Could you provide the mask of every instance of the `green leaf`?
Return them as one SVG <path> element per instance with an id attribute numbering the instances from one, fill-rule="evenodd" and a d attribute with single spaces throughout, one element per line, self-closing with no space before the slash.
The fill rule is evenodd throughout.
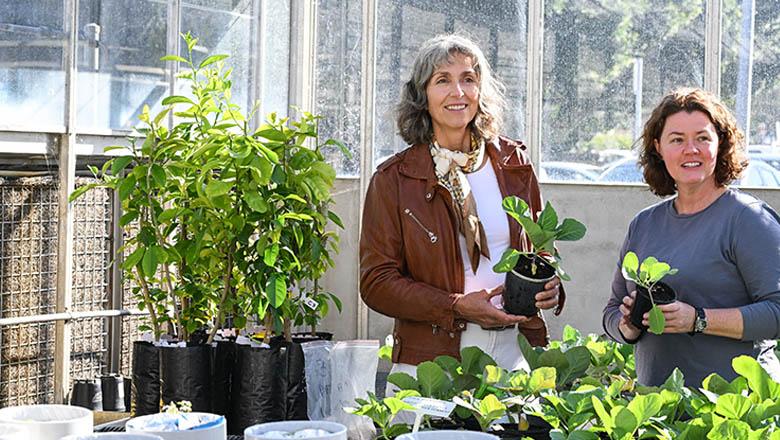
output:
<path id="1" fill-rule="evenodd" d="M 477 375 L 482 373 L 487 365 L 496 365 L 496 362 L 492 358 L 479 348 L 475 346 L 469 346 L 471 347 L 466 347 L 461 350 L 461 359 L 462 373 L 465 374 Z"/>
<path id="2" fill-rule="evenodd" d="M 570 218 L 566 218 L 557 230 L 556 240 L 563 241 L 576 241 L 582 239 L 586 233 L 586 227 L 578 221 Z"/>
<path id="3" fill-rule="evenodd" d="M 733 368 L 737 373 L 746 378 L 751 389 L 758 394 L 760 400 L 772 399 L 776 400 L 780 399 L 780 383 L 774 381 L 761 366 L 756 359 L 743 355 L 737 357 L 732 360 L 732 364 Z"/>
<path id="4" fill-rule="evenodd" d="M 551 231 L 555 230 L 558 225 L 558 217 L 556 212 L 549 201 L 548 201 L 540 214 L 537 222 L 543 230 Z"/>
<path id="5" fill-rule="evenodd" d="M 327 215 L 328 217 L 331 221 L 342 229 L 344 229 L 344 225 L 340 217 L 334 212 L 329 210 Z"/>
<path id="6" fill-rule="evenodd" d="M 622 267 L 624 272 L 624 278 L 626 272 L 630 275 L 628 278 L 635 281 L 637 280 L 637 272 L 639 268 L 639 260 L 636 254 L 632 251 L 628 251 L 625 255 L 622 263 Z"/>
<path id="7" fill-rule="evenodd" d="M 653 394 L 641 395 L 636 395 L 627 405 L 628 410 L 634 414 L 638 426 L 641 425 L 651 418 L 658 414 L 662 407 L 662 400 L 660 394 L 654 393 Z"/>
<path id="8" fill-rule="evenodd" d="M 140 262 L 144 255 L 144 248 L 140 246 L 134 250 L 131 254 L 127 256 L 122 265 L 123 269 L 130 270 L 136 266 Z"/>
<path id="9" fill-rule="evenodd" d="M 209 199 L 213 199 L 220 196 L 227 194 L 233 186 L 229 183 L 217 180 L 211 180 L 207 185 L 205 189 L 205 193 Z"/>
<path id="10" fill-rule="evenodd" d="M 167 182 L 166 173 L 164 169 L 160 165 L 156 164 L 152 164 L 150 171 L 153 179 L 156 185 L 160 188 L 164 188 Z"/>
<path id="11" fill-rule="evenodd" d="M 727 420 L 719 424 L 715 425 L 713 429 L 707 434 L 707 439 L 714 440 L 724 440 L 747 439 L 751 430 L 749 425 L 747 423 L 737 420 Z"/>
<path id="12" fill-rule="evenodd" d="M 112 160 L 111 169 L 111 174 L 115 176 L 119 175 L 127 166 L 129 164 L 133 161 L 133 156 L 122 156 L 116 158 Z"/>
<path id="13" fill-rule="evenodd" d="M 282 306 L 287 296 L 287 289 L 286 284 L 283 278 L 276 275 L 272 275 L 269 280 L 266 287 L 266 295 L 271 306 L 276 309 Z"/>
<path id="14" fill-rule="evenodd" d="M 133 221 L 137 219 L 139 214 L 138 211 L 131 211 L 124 214 L 120 217 L 119 224 L 120 227 L 124 227 Z"/>
<path id="15" fill-rule="evenodd" d="M 639 422 L 633 412 L 626 408 L 616 407 L 611 411 L 614 414 L 615 432 L 618 438 L 621 438 L 627 434 L 629 439 L 633 438 L 632 434 L 635 432 L 639 425 Z"/>
<path id="16" fill-rule="evenodd" d="M 452 384 L 450 380 L 442 368 L 434 362 L 428 361 L 420 363 L 417 367 L 417 380 L 419 384 L 419 390 L 422 395 L 426 397 L 433 397 L 438 398 L 448 390 Z"/>
<path id="17" fill-rule="evenodd" d="M 161 61 L 175 61 L 185 63 L 189 62 L 184 58 L 180 56 L 174 55 L 166 55 L 160 58 Z"/>
<path id="18" fill-rule="evenodd" d="M 440 355 L 435 358 L 434 361 L 436 363 L 444 370 L 452 376 L 455 377 L 457 370 L 460 366 L 460 362 L 452 356 Z"/>
<path id="19" fill-rule="evenodd" d="M 135 175 L 131 174 L 126 177 L 120 181 L 117 191 L 120 200 L 126 200 L 130 194 L 135 188 L 136 180 Z"/>
<path id="20" fill-rule="evenodd" d="M 265 199 L 261 196 L 259 192 L 255 191 L 249 191 L 244 193 L 244 198 L 247 203 L 252 210 L 260 213 L 264 213 L 268 211 L 269 206 Z"/>
<path id="21" fill-rule="evenodd" d="M 528 392 L 535 394 L 546 389 L 554 389 L 556 385 L 556 372 L 555 368 L 549 367 L 540 367 L 531 372 L 528 384 Z"/>
<path id="22" fill-rule="evenodd" d="M 163 99 L 162 104 L 164 106 L 180 103 L 184 103 L 192 105 L 196 104 L 189 98 L 185 96 L 176 95 L 172 95 L 167 97 Z"/>
<path id="23" fill-rule="evenodd" d="M 383 403 L 387 406 L 393 416 L 402 410 L 414 410 L 414 407 L 410 405 L 395 397 L 388 397 L 383 399 Z"/>
<path id="24" fill-rule="evenodd" d="M 397 373 L 392 373 L 387 376 L 387 382 L 397 386 L 401 390 L 414 390 L 419 391 L 420 387 L 418 382 L 415 378 L 408 374 L 400 372 L 395 372 Z"/>
<path id="25" fill-rule="evenodd" d="M 510 271 L 514 269 L 521 254 L 520 252 L 512 248 L 507 248 L 502 255 L 499 261 L 492 268 L 494 272 L 499 273 L 505 273 Z"/>
<path id="26" fill-rule="evenodd" d="M 223 54 L 216 54 L 210 56 L 206 58 L 200 63 L 199 68 L 200 69 L 219 61 L 225 59 L 229 57 L 229 55 Z"/>
<path id="27" fill-rule="evenodd" d="M 273 245 L 266 247 L 264 251 L 264 255 L 263 259 L 265 264 L 270 267 L 274 266 L 277 260 L 279 254 L 280 248 L 278 244 L 273 244 Z"/>
<path id="28" fill-rule="evenodd" d="M 718 397 L 715 408 L 716 413 L 728 419 L 742 420 L 751 408 L 752 404 L 748 398 L 744 396 L 736 394 L 725 394 Z"/>
<path id="29" fill-rule="evenodd" d="M 488 394 L 479 404 L 479 412 L 484 415 L 495 417 L 496 416 L 500 417 L 501 413 L 506 412 L 506 406 L 493 394 Z"/>
<path id="30" fill-rule="evenodd" d="M 653 305 L 650 311 L 649 316 L 649 331 L 655 334 L 659 335 L 663 334 L 665 326 L 665 318 L 663 313 L 657 305 Z"/>
<path id="31" fill-rule="evenodd" d="M 143 272 L 146 277 L 152 277 L 157 271 L 157 267 L 159 263 L 159 254 L 158 247 L 154 245 L 147 248 L 144 253 L 141 265 Z"/>

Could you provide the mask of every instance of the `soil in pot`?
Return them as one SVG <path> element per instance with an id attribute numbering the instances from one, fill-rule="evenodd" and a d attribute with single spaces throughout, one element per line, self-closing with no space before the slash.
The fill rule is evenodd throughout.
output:
<path id="1" fill-rule="evenodd" d="M 498 428 L 491 429 L 489 433 L 496 435 L 501 439 L 514 440 L 518 440 L 528 438 L 535 440 L 549 440 L 552 427 L 549 423 L 538 417 L 529 415 L 527 418 L 529 425 L 527 430 L 520 431 L 517 424 L 500 424 Z"/>
<path id="2" fill-rule="evenodd" d="M 648 291 L 645 287 L 636 285 L 636 296 L 635 301 L 629 316 L 630 322 L 637 328 L 646 330 L 648 327 L 642 324 L 643 315 L 651 310 L 652 306 L 652 302 Z M 653 287 L 652 293 L 654 302 L 659 305 L 669 304 L 677 300 L 676 292 L 668 285 L 662 282 L 658 282 Z"/>
<path id="3" fill-rule="evenodd" d="M 535 255 L 531 256 L 521 255 L 514 269 L 506 274 L 505 289 L 503 293 L 504 309 L 508 314 L 527 316 L 536 316 L 538 312 L 535 302 L 535 295 L 545 289 L 544 285 L 555 276 L 555 268 L 541 258 Z"/>
<path id="4" fill-rule="evenodd" d="M 133 344 L 133 352 L 131 386 L 132 399 L 131 404 L 132 409 L 131 412 L 134 416 L 140 416 L 150 414 L 157 414 L 160 410 L 160 370 L 159 347 L 153 345 L 152 343 L 143 341 L 135 341 Z"/>

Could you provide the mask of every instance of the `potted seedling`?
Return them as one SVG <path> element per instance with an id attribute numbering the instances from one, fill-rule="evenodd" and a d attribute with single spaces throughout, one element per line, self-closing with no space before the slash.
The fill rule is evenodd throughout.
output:
<path id="1" fill-rule="evenodd" d="M 535 303 L 535 295 L 544 289 L 544 285 L 557 275 L 561 280 L 571 280 L 560 265 L 561 257 L 555 246 L 555 241 L 577 241 L 585 235 L 586 227 L 578 221 L 568 217 L 559 224 L 557 213 L 549 202 L 538 216 L 534 215 L 525 201 L 515 195 L 504 198 L 502 205 L 503 209 L 522 226 L 531 244 L 531 250 L 525 251 L 510 248 L 505 251 L 498 263 L 494 264 L 493 271 L 500 273 L 507 273 L 503 294 L 504 308 L 509 314 L 528 316 L 535 316 L 538 312 Z"/>
<path id="2" fill-rule="evenodd" d="M 622 272 L 625 279 L 633 281 L 636 285 L 636 298 L 629 317 L 631 323 L 636 327 L 644 330 L 648 329 L 643 323 L 643 315 L 649 311 L 649 329 L 653 333 L 658 334 L 664 333 L 665 321 L 664 315 L 657 305 L 669 304 L 677 300 L 676 292 L 667 284 L 659 281 L 666 276 L 677 273 L 677 269 L 672 269 L 668 263 L 662 262 L 651 256 L 644 259 L 640 266 L 638 256 L 630 250 L 625 256 L 622 263 Z"/>

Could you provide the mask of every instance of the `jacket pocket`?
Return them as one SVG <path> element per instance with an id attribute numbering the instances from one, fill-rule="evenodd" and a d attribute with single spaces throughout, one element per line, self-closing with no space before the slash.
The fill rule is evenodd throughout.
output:
<path id="1" fill-rule="evenodd" d="M 425 233 L 429 241 L 433 244 L 437 243 L 438 237 L 435 232 L 421 222 L 408 207 L 404 209 L 404 214 L 410 217 L 413 222 Z"/>

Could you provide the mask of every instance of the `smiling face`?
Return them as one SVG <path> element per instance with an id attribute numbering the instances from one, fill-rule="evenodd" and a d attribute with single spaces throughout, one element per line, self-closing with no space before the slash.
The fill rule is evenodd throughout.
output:
<path id="1" fill-rule="evenodd" d="M 434 136 L 442 142 L 443 146 L 447 146 L 445 139 L 455 139 L 463 136 L 468 125 L 476 115 L 479 103 L 479 78 L 473 67 L 473 61 L 471 57 L 458 53 L 451 55 L 448 62 L 437 67 L 430 79 L 426 88 L 426 92 L 428 103 L 428 111 L 432 119 Z"/>
<path id="2" fill-rule="evenodd" d="M 678 190 L 690 189 L 705 186 L 717 187 L 714 174 L 717 161 L 718 147 L 719 140 L 716 129 L 709 117 L 701 111 L 686 112 L 680 111 L 669 116 L 666 120 L 660 138 L 656 140 L 656 149 L 663 160 L 667 170 L 677 185 Z"/>

